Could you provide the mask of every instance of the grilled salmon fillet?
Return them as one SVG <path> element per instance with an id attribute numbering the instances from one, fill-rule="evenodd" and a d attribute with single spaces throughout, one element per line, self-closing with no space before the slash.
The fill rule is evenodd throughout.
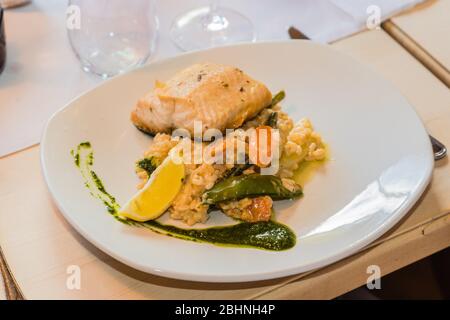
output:
<path id="1" fill-rule="evenodd" d="M 215 128 L 221 130 L 238 128 L 247 120 L 255 116 L 264 108 L 270 105 L 272 97 L 270 92 L 265 85 L 253 79 L 237 68 L 229 66 L 211 63 L 203 63 L 194 65 L 178 73 L 165 83 L 157 82 L 154 89 L 138 101 L 131 114 L 131 120 L 139 129 L 152 134 L 161 132 L 168 133 L 175 129 L 183 128 L 189 130 L 193 135 L 194 121 L 201 121 L 204 130 Z"/>

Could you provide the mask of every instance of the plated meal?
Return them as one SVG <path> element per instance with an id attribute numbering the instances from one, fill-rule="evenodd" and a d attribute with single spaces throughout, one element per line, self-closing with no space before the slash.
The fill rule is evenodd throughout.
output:
<path id="1" fill-rule="evenodd" d="M 107 192 L 95 172 L 90 168 L 93 164 L 93 154 L 90 143 L 82 143 L 72 153 L 86 180 L 86 185 L 95 191 L 117 219 L 127 224 L 148 226 L 181 238 L 221 244 L 229 244 L 276 250 L 287 249 L 295 245 L 295 235 L 288 227 L 276 222 L 276 213 L 272 211 L 273 201 L 296 199 L 303 195 L 302 187 L 294 177 L 303 163 L 323 161 L 326 156 L 325 144 L 308 119 L 302 119 L 296 123 L 282 110 L 281 103 L 285 95 L 284 90 L 273 96 L 266 86 L 235 67 L 212 63 L 199 63 L 184 69 L 165 82 L 157 81 L 154 89 L 138 101 L 131 114 L 131 120 L 138 129 L 153 136 L 151 143 L 141 158 L 136 161 L 136 173 L 140 180 L 138 186 L 139 192 L 121 208 Z M 212 210 L 217 210 L 242 223 L 229 227 L 202 229 L 183 229 L 157 223 L 149 223 L 167 212 L 173 220 L 180 220 L 188 226 L 206 222 Z M 214 130 L 214 139 L 206 136 Z M 207 133 L 196 137 L 197 131 Z"/>
<path id="2" fill-rule="evenodd" d="M 138 270 L 160 276 L 192 281 L 225 282 L 255 281 L 292 275 L 322 267 L 358 252 L 395 225 L 417 201 L 430 180 L 434 162 L 428 134 L 414 110 L 393 85 L 359 62 L 329 47 L 308 41 L 281 41 L 230 46 L 189 53 L 151 63 L 132 72 L 115 77 L 75 99 L 53 116 L 46 127 L 40 148 L 43 174 L 55 203 L 66 220 L 85 239 L 113 258 Z"/>

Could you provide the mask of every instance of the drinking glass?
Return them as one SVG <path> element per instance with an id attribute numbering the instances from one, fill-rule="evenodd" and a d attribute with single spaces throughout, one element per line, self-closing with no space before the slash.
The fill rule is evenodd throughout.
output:
<path id="1" fill-rule="evenodd" d="M 253 25 L 250 20 L 238 12 L 231 9 L 220 6 L 219 0 L 209 0 L 209 6 L 196 8 L 183 14 L 176 18 L 172 25 L 170 33 L 172 39 L 177 46 L 185 51 L 200 49 L 238 42 L 255 41 L 255 34 Z"/>
<path id="2" fill-rule="evenodd" d="M 154 51 L 156 43 L 158 24 L 153 1 L 149 0 L 70 0 L 67 12 L 67 25 L 70 44 L 81 63 L 84 70 L 99 75 L 104 78 L 110 77 L 127 71 L 145 63 Z"/>

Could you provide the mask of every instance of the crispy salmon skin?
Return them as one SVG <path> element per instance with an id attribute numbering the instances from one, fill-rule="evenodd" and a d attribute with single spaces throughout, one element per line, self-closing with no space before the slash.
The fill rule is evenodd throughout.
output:
<path id="1" fill-rule="evenodd" d="M 157 82 L 154 89 L 137 102 L 131 114 L 131 119 L 135 126 L 144 131 L 152 134 L 161 133 L 170 133 L 173 129 L 186 128 L 192 135 L 194 130 L 194 121 L 201 121 L 204 130 L 214 128 L 223 131 L 240 127 L 245 121 L 255 116 L 264 108 L 270 105 L 272 97 L 271 93 L 265 85 L 253 79 L 241 70 L 235 67 L 212 63 L 200 63 L 183 70 L 165 82 Z"/>

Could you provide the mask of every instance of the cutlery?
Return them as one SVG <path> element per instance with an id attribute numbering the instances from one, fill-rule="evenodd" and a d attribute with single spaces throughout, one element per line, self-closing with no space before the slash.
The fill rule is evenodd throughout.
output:
<path id="1" fill-rule="evenodd" d="M 289 26 L 288 32 L 291 39 L 302 39 L 309 40 L 309 38 L 299 30 L 296 28 L 292 26 L 290 28 Z"/>
<path id="2" fill-rule="evenodd" d="M 433 136 L 429 135 L 431 141 L 434 154 L 434 158 L 436 162 L 437 161 L 445 157 L 447 153 L 447 149 L 445 146 L 445 145 L 435 138 Z"/>

